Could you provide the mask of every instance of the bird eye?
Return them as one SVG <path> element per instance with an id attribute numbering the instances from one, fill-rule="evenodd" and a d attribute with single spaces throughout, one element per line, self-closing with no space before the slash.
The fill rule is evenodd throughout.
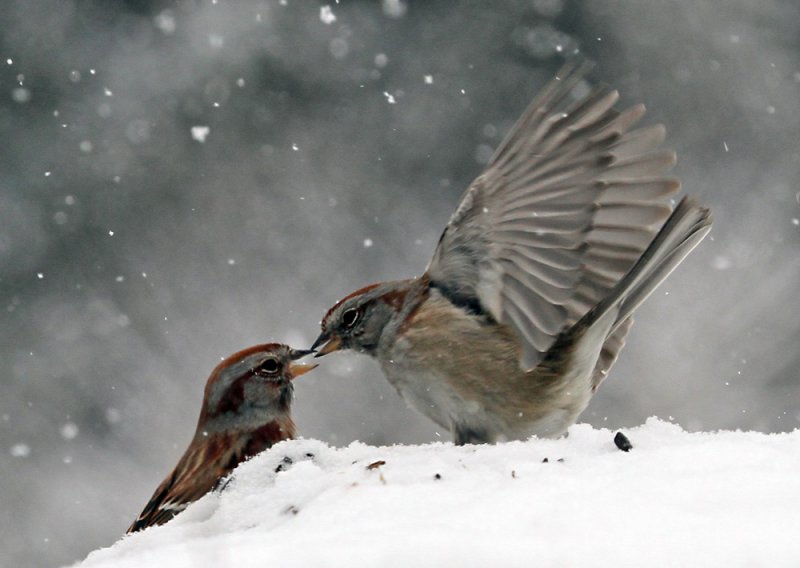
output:
<path id="1" fill-rule="evenodd" d="M 351 328 L 357 323 L 361 316 L 361 311 L 355 308 L 351 308 L 343 312 L 341 319 L 343 325 L 347 328 Z"/>
<path id="2" fill-rule="evenodd" d="M 277 359 L 273 358 L 268 358 L 263 362 L 261 366 L 261 370 L 268 374 L 273 374 L 277 373 L 280 367 L 279 363 L 278 363 Z"/>

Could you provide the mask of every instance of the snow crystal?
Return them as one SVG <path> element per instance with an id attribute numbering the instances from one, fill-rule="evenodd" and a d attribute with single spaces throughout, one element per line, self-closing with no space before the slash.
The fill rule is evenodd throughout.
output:
<path id="1" fill-rule="evenodd" d="M 485 144 L 481 144 L 476 148 L 475 155 L 475 159 L 477 163 L 484 165 L 488 163 L 492 156 L 494 152 L 493 148 L 490 146 Z"/>
<path id="2" fill-rule="evenodd" d="M 369 238 L 365 238 L 363 241 L 363 244 L 364 248 L 369 248 L 373 246 L 373 240 Z"/>
<path id="3" fill-rule="evenodd" d="M 284 568 L 315 566 L 351 568 L 359 566 L 651 566 L 699 566 L 798 566 L 800 541 L 796 538 L 800 431 L 769 435 L 753 432 L 687 433 L 676 425 L 650 418 L 644 426 L 624 431 L 633 448 L 625 453 L 614 445 L 615 432 L 583 425 L 572 426 L 568 438 L 461 447 L 442 442 L 416 446 L 373 447 L 357 442 L 338 450 L 314 439 L 283 442 L 240 466 L 222 492 L 206 495 L 166 525 L 127 536 L 111 547 L 91 553 L 80 568 L 159 566 L 178 568 L 201 565 L 252 567 L 279 564 Z"/>
<path id="4" fill-rule="evenodd" d="M 31 449 L 27 444 L 21 443 L 13 445 L 10 449 L 10 453 L 12 457 L 26 457 L 30 455 Z"/>
<path id="5" fill-rule="evenodd" d="M 563 10 L 563 0 L 534 0 L 532 2 L 534 10 L 542 16 L 549 18 L 553 18 L 559 15 Z"/>
<path id="6" fill-rule="evenodd" d="M 68 75 L 71 82 L 76 83 L 80 82 L 81 78 L 81 73 L 77 70 L 71 70 Z"/>
<path id="7" fill-rule="evenodd" d="M 79 429 L 78 425 L 73 422 L 66 422 L 61 426 L 60 431 L 61 436 L 66 440 L 72 440 L 76 438 L 79 433 Z"/>
<path id="8" fill-rule="evenodd" d="M 115 408 L 111 407 L 106 410 L 105 415 L 106 421 L 110 424 L 115 424 L 121 422 L 121 412 Z"/>
<path id="9" fill-rule="evenodd" d="M 93 149 L 93 145 L 91 141 L 87 140 L 84 140 L 80 142 L 79 147 L 80 151 L 84 153 L 91 153 Z"/>
<path id="10" fill-rule="evenodd" d="M 38 279 L 42 279 L 44 278 L 44 274 L 40 272 L 36 274 Z"/>
<path id="11" fill-rule="evenodd" d="M 385 67 L 388 63 L 388 57 L 386 54 L 382 53 L 377 53 L 374 59 L 374 62 L 377 67 L 381 68 Z"/>
<path id="12" fill-rule="evenodd" d="M 209 44 L 213 49 L 218 49 L 222 48 L 224 44 L 224 39 L 222 35 L 216 34 L 210 34 L 208 38 Z"/>
<path id="13" fill-rule="evenodd" d="M 293 151 L 299 151 L 299 147 L 298 144 L 294 143 L 293 142 L 291 147 Z"/>
<path id="14" fill-rule="evenodd" d="M 345 39 L 340 37 L 338 37 L 331 40 L 329 47 L 330 52 L 333 57 L 337 59 L 342 59 L 346 57 L 349 51 L 349 45 Z"/>
<path id="15" fill-rule="evenodd" d="M 166 35 L 169 35 L 175 32 L 176 28 L 176 22 L 174 16 L 170 10 L 164 10 L 155 17 L 155 25 L 160 31 Z"/>
<path id="16" fill-rule="evenodd" d="M 791 223 L 796 226 L 800 225 L 800 219 L 796 218 L 792 218 Z"/>
<path id="17" fill-rule="evenodd" d="M 23 87 L 19 87 L 12 90 L 12 98 L 15 102 L 20 103 L 25 103 L 31 100 L 31 93 L 29 89 Z"/>
<path id="18" fill-rule="evenodd" d="M 210 132 L 210 127 L 206 126 L 199 125 L 197 126 L 191 126 L 191 135 L 193 139 L 203 144 Z"/>
<path id="19" fill-rule="evenodd" d="M 325 5 L 320 7 L 320 19 L 323 24 L 329 25 L 336 21 L 336 17 L 329 5 Z"/>
<path id="20" fill-rule="evenodd" d="M 383 94 L 386 98 L 388 103 L 391 104 L 396 104 L 396 101 L 394 96 L 388 92 L 384 90 Z"/>
<path id="21" fill-rule="evenodd" d="M 722 271 L 730 268 L 733 266 L 733 262 L 727 256 L 717 255 L 712 261 L 712 266 L 714 269 Z"/>
<path id="22" fill-rule="evenodd" d="M 432 84 L 434 83 L 434 79 L 432 75 L 424 75 L 424 80 L 425 84 Z"/>
<path id="23" fill-rule="evenodd" d="M 382 8 L 385 15 L 391 18 L 401 18 L 407 13 L 407 3 L 403 0 L 382 0 Z"/>
<path id="24" fill-rule="evenodd" d="M 151 127 L 149 121 L 142 119 L 136 119 L 128 123 L 125 132 L 128 139 L 131 143 L 136 144 L 144 143 L 150 139 L 150 131 Z"/>

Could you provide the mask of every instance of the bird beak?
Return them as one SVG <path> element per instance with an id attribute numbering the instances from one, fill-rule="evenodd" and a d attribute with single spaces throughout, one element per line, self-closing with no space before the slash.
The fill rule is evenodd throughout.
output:
<path id="1" fill-rule="evenodd" d="M 319 364 L 306 364 L 292 363 L 289 367 L 289 371 L 291 375 L 292 379 L 294 379 L 316 368 Z"/>
<path id="2" fill-rule="evenodd" d="M 290 354 L 290 359 L 295 360 L 300 359 L 315 352 L 313 349 L 301 350 L 295 349 L 291 349 Z"/>
<path id="3" fill-rule="evenodd" d="M 323 332 L 314 343 L 311 348 L 312 351 L 316 351 L 319 346 L 325 343 L 325 345 L 315 354 L 315 358 L 323 356 L 337 350 L 341 347 L 342 341 L 340 337 L 336 336 L 331 336 L 328 332 Z"/>

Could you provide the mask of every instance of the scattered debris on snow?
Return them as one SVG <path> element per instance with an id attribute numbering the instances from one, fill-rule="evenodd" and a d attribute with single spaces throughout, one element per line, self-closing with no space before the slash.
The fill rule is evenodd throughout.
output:
<path id="1" fill-rule="evenodd" d="M 111 547 L 91 553 L 79 568 L 122 568 L 146 566 L 192 567 L 200 565 L 258 567 L 275 564 L 285 568 L 312 566 L 352 568 L 358 566 L 643 566 L 656 564 L 666 566 L 795 566 L 800 564 L 800 541 L 795 534 L 800 518 L 800 430 L 784 434 L 745 432 L 687 433 L 674 424 L 654 419 L 629 431 L 636 442 L 635 451 L 622 453 L 615 446 L 613 432 L 580 424 L 572 427 L 567 438 L 460 447 L 447 443 L 406 446 L 375 447 L 356 442 L 338 449 L 315 440 L 296 440 L 281 443 L 240 466 L 222 491 L 206 495 L 168 524 L 125 537 Z"/>

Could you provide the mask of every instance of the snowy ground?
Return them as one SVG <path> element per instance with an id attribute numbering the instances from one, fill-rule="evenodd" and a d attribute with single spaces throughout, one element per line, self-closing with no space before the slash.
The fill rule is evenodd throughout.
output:
<path id="1" fill-rule="evenodd" d="M 612 432 L 575 425 L 566 439 L 508 443 L 494 446 L 455 447 L 446 443 L 417 446 L 373 447 L 356 443 L 340 450 L 311 439 L 284 443 L 242 465 L 222 494 L 209 494 L 169 524 L 126 537 L 109 548 L 93 552 L 80 566 L 84 568 L 235 566 L 239 567 L 468 566 L 637 566 L 800 566 L 800 432 L 767 435 L 753 432 L 687 433 L 672 424 L 652 419 L 643 426 L 626 432 L 635 448 L 627 454 L 615 448 Z"/>

